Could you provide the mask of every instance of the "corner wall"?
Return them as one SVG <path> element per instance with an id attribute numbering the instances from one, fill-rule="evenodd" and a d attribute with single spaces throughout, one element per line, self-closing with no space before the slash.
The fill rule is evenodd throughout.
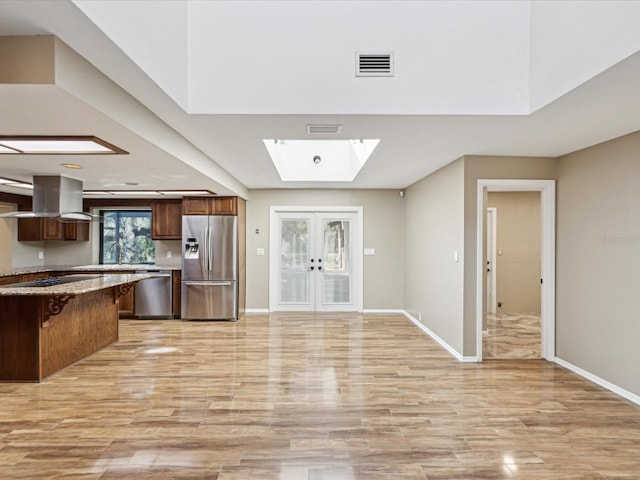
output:
<path id="1" fill-rule="evenodd" d="M 638 186 L 640 175 L 640 134 L 639 132 L 561 157 L 558 161 L 557 204 L 557 250 L 556 356 L 561 359 L 637 395 L 640 395 L 640 363 L 638 359 L 640 332 L 640 235 L 640 193 Z"/>
<path id="2" fill-rule="evenodd" d="M 466 261 L 464 253 L 464 159 L 459 159 L 407 188 L 405 196 L 405 250 L 406 256 L 404 280 L 405 288 L 404 300 L 405 310 L 462 355 L 463 337 L 463 297 L 464 271 L 463 266 Z M 454 251 L 458 251 L 458 263 L 454 259 Z"/>

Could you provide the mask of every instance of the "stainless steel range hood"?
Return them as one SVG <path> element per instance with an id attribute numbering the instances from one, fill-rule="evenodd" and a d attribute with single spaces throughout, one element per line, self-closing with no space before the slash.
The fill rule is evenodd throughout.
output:
<path id="1" fill-rule="evenodd" d="M 35 175 L 33 179 L 33 189 L 32 212 L 24 211 L 18 211 L 1 214 L 0 217 L 27 218 L 53 218 L 63 221 L 93 220 L 100 217 L 87 212 L 83 212 L 83 202 L 82 198 L 83 186 L 82 181 L 60 175 Z"/>

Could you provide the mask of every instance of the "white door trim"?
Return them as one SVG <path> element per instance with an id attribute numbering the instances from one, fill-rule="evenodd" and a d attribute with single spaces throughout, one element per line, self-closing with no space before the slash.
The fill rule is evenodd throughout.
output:
<path id="1" fill-rule="evenodd" d="M 492 313 L 496 313 L 497 307 L 497 284 L 496 286 L 497 278 L 497 260 L 496 255 L 497 243 L 496 245 L 497 237 L 497 207 L 486 207 L 487 215 L 491 214 L 492 221 L 491 225 L 487 225 L 487 237 L 492 239 L 490 249 L 487 251 L 489 263 L 491 269 L 490 274 L 490 290 L 492 294 L 491 299 L 491 303 L 487 305 L 487 312 Z"/>
<path id="2" fill-rule="evenodd" d="M 483 286 L 486 278 L 484 260 L 484 220 L 486 208 L 485 201 L 485 191 L 541 191 L 541 276 L 543 280 L 541 288 L 541 357 L 549 361 L 555 361 L 555 190 L 556 180 L 550 180 L 483 179 L 479 179 L 477 189 L 477 254 L 476 299 L 476 354 L 478 361 L 482 361 L 482 333 L 483 303 L 485 292 Z"/>
<path id="3" fill-rule="evenodd" d="M 286 212 L 307 212 L 311 213 L 322 212 L 340 212 L 355 213 L 357 216 L 355 223 L 356 234 L 353 243 L 353 259 L 354 263 L 353 267 L 354 279 L 354 301 L 357 312 L 363 312 L 363 214 L 363 206 L 270 206 L 270 234 L 269 257 L 269 311 L 275 311 L 278 304 L 277 289 L 271 287 L 276 285 L 278 281 L 278 270 L 279 266 L 278 249 L 273 247 L 280 241 L 277 237 L 278 229 L 276 214 Z"/>

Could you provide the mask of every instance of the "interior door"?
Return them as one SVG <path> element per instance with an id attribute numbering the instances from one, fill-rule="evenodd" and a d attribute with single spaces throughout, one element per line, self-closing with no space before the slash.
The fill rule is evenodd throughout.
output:
<path id="1" fill-rule="evenodd" d="M 277 249 L 277 275 L 272 277 L 272 310 L 281 311 L 357 311 L 357 305 L 354 293 L 354 238 L 356 214 L 337 212 L 278 212 L 276 222 L 277 231 L 270 248 Z"/>

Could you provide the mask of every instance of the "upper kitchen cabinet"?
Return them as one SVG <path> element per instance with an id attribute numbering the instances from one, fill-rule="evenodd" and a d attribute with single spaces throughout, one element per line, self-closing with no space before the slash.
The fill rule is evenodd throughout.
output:
<path id="1" fill-rule="evenodd" d="M 237 197 L 184 197 L 182 203 L 183 215 L 237 215 Z"/>
<path id="2" fill-rule="evenodd" d="M 151 238 L 155 240 L 180 240 L 182 233 L 182 212 L 183 202 L 178 199 L 176 200 L 161 200 L 153 201 L 152 206 L 152 231 Z"/>
<path id="3" fill-rule="evenodd" d="M 89 222 L 83 221 L 71 223 L 61 222 L 53 218 L 20 218 L 18 221 L 18 241 L 25 241 L 61 240 L 66 241 L 89 241 Z"/>

